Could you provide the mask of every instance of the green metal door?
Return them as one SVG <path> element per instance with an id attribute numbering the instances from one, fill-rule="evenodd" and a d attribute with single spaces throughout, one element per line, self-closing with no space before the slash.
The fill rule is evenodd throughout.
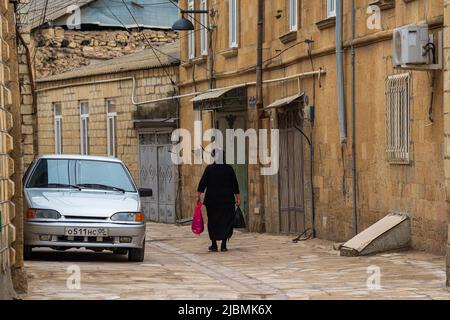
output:
<path id="1" fill-rule="evenodd" d="M 241 196 L 241 209 L 243 212 L 246 221 L 248 221 L 248 164 L 237 164 L 237 148 L 238 150 L 237 140 L 235 140 L 234 147 L 235 148 L 234 155 L 235 155 L 234 164 L 231 164 L 236 174 L 239 185 Z M 218 112 L 216 115 L 217 123 L 217 127 L 222 133 L 225 140 L 226 136 L 226 129 L 241 129 L 246 130 L 246 119 L 244 113 L 222 113 Z M 226 147 L 226 141 L 224 141 L 224 146 L 226 154 L 228 151 Z M 246 152 L 248 152 L 246 147 Z M 247 161 L 247 154 L 246 159 Z"/>

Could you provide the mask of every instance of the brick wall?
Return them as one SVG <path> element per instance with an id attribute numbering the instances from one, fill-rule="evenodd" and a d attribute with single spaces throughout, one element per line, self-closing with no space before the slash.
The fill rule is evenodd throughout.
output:
<path id="1" fill-rule="evenodd" d="M 130 170 L 134 178 L 139 182 L 138 167 L 139 152 L 138 145 L 138 135 L 133 122 L 137 115 L 147 114 L 149 120 L 160 105 L 136 106 L 131 103 L 132 81 L 128 80 L 98 84 L 76 86 L 76 83 L 127 77 L 135 77 L 137 85 L 136 92 L 136 101 L 142 101 L 163 98 L 173 94 L 174 89 L 169 78 L 161 68 L 151 69 L 125 73 L 118 73 L 111 76 L 97 76 L 64 81 L 40 83 L 38 97 L 39 148 L 40 154 L 55 154 L 53 102 L 58 102 L 62 103 L 62 126 L 63 132 L 62 137 L 64 154 L 80 154 L 80 114 L 79 101 L 89 101 L 89 155 L 107 156 L 107 133 L 106 110 L 106 98 L 115 100 L 117 110 L 116 125 L 117 131 L 116 135 L 117 157 L 124 161 Z M 176 81 L 178 73 L 178 66 L 165 68 Z M 74 83 L 73 87 L 42 91 L 43 89 Z M 158 118 L 170 117 L 173 110 L 164 109 Z"/>
<path id="2" fill-rule="evenodd" d="M 5 77 L 0 82 L 0 190 L 0 209 L 1 213 L 0 234 L 0 298 L 10 298 L 13 293 L 11 278 L 11 267 L 15 264 L 16 258 L 16 251 L 13 247 L 16 237 L 16 229 L 13 223 L 15 216 L 15 207 L 12 202 L 15 192 L 15 185 L 12 179 L 15 170 L 14 161 L 11 157 L 14 147 L 14 143 L 12 135 L 14 111 L 13 99 L 12 84 L 14 70 L 9 69 L 12 67 L 11 62 L 15 61 L 11 55 L 14 55 L 14 47 L 10 47 L 11 34 L 14 40 L 14 32 L 10 33 L 14 26 L 8 1 L 0 1 L 0 22 L 3 26 L 1 35 L 3 51 L 2 52 L 0 68 Z"/>

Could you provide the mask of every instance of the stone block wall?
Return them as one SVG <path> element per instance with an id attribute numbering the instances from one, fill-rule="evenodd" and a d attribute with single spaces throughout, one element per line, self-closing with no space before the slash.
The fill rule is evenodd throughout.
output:
<path id="1" fill-rule="evenodd" d="M 36 75 L 38 79 L 61 73 L 102 60 L 108 60 L 148 48 L 150 43 L 154 46 L 175 42 L 178 38 L 178 34 L 172 31 L 154 30 L 145 30 L 141 32 L 134 32 L 130 35 L 127 31 L 113 30 L 91 31 L 67 30 L 60 27 L 54 28 L 38 29 L 33 32 L 33 46 L 36 50 L 35 57 L 35 63 Z"/>
<path id="2" fill-rule="evenodd" d="M 58 102 L 62 104 L 62 141 L 64 154 L 80 154 L 80 101 L 87 101 L 89 105 L 89 155 L 107 156 L 107 133 L 106 100 L 110 99 L 114 100 L 117 108 L 116 133 L 117 157 L 125 162 L 137 182 L 139 182 L 139 172 L 138 165 L 139 161 L 138 134 L 134 126 L 133 120 L 148 115 L 148 119 L 152 119 L 155 114 L 160 118 L 166 118 L 173 116 L 164 111 L 157 113 L 161 109 L 169 111 L 166 104 L 162 104 L 162 108 L 157 104 L 138 106 L 133 105 L 131 100 L 132 80 L 112 81 L 116 78 L 136 77 L 136 101 L 144 101 L 162 98 L 172 95 L 174 90 L 170 79 L 161 68 L 150 69 L 116 74 L 95 76 L 73 80 L 40 83 L 38 87 L 40 91 L 37 96 L 39 108 L 38 113 L 39 150 L 41 154 L 55 154 L 53 103 Z M 56 89 L 49 88 L 80 82 L 101 81 L 109 79 L 111 82 L 99 84 L 93 84 Z M 170 76 L 176 81 L 178 74 L 178 66 L 165 68 Z"/>
<path id="3" fill-rule="evenodd" d="M 0 80 L 0 218 L 0 298 L 11 298 L 14 292 L 12 287 L 11 276 L 11 267 L 15 264 L 16 258 L 16 251 L 13 246 L 16 239 L 16 229 L 13 223 L 15 216 L 15 207 L 12 201 L 15 194 L 15 185 L 12 179 L 15 170 L 14 161 L 11 157 L 11 153 L 15 147 L 12 134 L 13 124 L 13 97 L 11 89 L 11 76 L 12 72 L 10 62 L 13 61 L 12 56 L 14 53 L 13 48 L 9 45 L 11 22 L 11 9 L 8 1 L 0 1 L 0 23 L 3 27 L 0 33 L 0 38 L 2 48 L 1 57 L 0 72 L 3 76 Z"/>

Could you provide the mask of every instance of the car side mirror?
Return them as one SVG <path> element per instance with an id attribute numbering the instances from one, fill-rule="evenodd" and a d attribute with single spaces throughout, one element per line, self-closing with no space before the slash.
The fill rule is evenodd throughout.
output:
<path id="1" fill-rule="evenodd" d="M 142 197 L 151 197 L 153 196 L 153 192 L 152 189 L 146 188 L 139 188 L 139 196 Z"/>

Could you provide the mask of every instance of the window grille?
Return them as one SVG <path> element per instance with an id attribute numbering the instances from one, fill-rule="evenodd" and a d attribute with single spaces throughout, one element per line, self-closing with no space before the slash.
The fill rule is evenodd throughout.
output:
<path id="1" fill-rule="evenodd" d="M 410 164 L 410 137 L 411 133 L 410 122 L 411 96 L 411 73 L 406 73 L 404 74 L 394 75 L 387 77 L 385 90 L 386 98 L 386 146 L 387 158 L 390 163 L 397 164 Z"/>

